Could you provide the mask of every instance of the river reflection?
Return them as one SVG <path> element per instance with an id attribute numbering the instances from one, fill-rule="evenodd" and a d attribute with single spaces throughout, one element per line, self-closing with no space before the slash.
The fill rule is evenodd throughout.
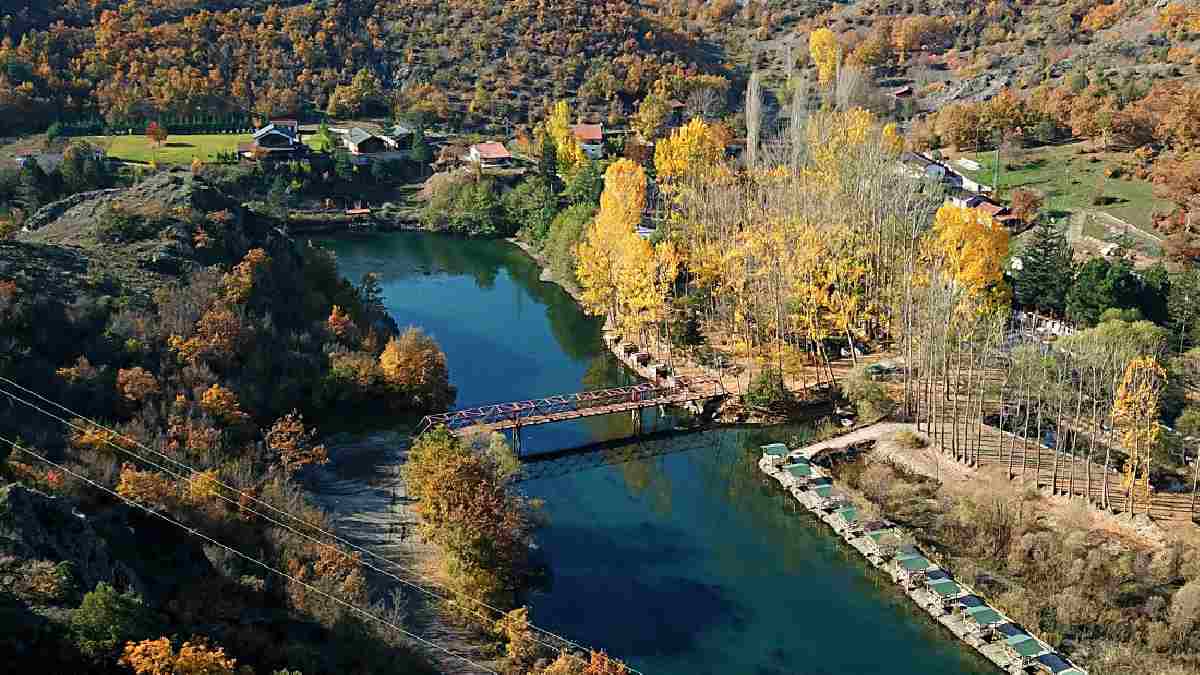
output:
<path id="1" fill-rule="evenodd" d="M 544 501 L 548 523 L 537 540 L 553 571 L 549 587 L 530 598 L 536 623 L 579 641 L 602 647 L 644 672 L 670 675 L 828 673 L 991 673 L 992 668 L 937 627 L 812 517 L 797 512 L 792 499 L 765 481 L 755 465 L 759 444 L 791 438 L 799 429 L 777 428 L 765 430 L 720 430 L 695 435 L 685 449 L 606 464 L 580 466 L 522 482 L 523 491 Z M 368 271 L 380 274 L 386 306 L 401 326 L 416 325 L 433 335 L 445 350 L 461 407 L 624 384 L 631 380 L 603 349 L 598 320 L 584 316 L 562 289 L 539 281 L 539 270 L 517 248 L 501 242 L 470 241 L 415 232 L 341 238 L 320 242 L 336 251 L 343 273 L 355 280 Z M 633 427 L 627 416 L 615 415 L 523 430 L 524 448 L 544 452 L 627 436 Z M 647 429 L 655 427 L 654 413 L 647 413 Z"/>

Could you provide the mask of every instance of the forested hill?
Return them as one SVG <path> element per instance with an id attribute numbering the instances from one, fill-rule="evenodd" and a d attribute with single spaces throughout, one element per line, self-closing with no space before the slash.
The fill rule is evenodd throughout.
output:
<path id="1" fill-rule="evenodd" d="M 320 2 L 241 0 L 150 0 L 48 3 L 24 0 L 4 18 L 5 43 L 0 53 L 0 125 L 11 128 L 43 127 L 61 117 L 68 121 L 101 117 L 112 123 L 151 116 L 226 113 L 295 114 L 308 110 L 349 114 L 387 112 L 402 89 L 436 116 L 506 117 L 519 121 L 532 110 L 539 114 L 549 99 L 577 96 L 597 115 L 628 110 L 660 76 L 708 69 L 719 70 L 720 50 L 704 44 L 706 25 L 730 25 L 724 8 L 691 10 L 684 3 L 629 0 L 331 0 Z M 820 5 L 809 1 L 786 4 Z"/>

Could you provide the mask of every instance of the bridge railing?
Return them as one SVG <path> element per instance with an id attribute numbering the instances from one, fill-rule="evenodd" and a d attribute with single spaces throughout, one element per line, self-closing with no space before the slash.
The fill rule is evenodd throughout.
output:
<path id="1" fill-rule="evenodd" d="M 438 426 L 445 426 L 452 431 L 475 426 L 503 423 L 512 423 L 519 425 L 522 420 L 543 416 L 573 412 L 583 413 L 591 409 L 630 403 L 645 403 L 647 407 L 682 394 L 691 392 L 702 393 L 720 384 L 704 379 L 688 379 L 680 378 L 665 384 L 653 383 L 642 383 L 620 387 L 588 391 L 529 400 L 494 404 L 445 413 L 426 416 L 418 427 L 418 435 Z"/>

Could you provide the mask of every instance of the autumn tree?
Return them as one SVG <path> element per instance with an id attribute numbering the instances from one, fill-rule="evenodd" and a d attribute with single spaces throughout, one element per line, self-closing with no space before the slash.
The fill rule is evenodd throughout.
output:
<path id="1" fill-rule="evenodd" d="M 666 83 L 660 80 L 656 82 L 651 89 L 639 103 L 631 121 L 631 126 L 639 135 L 642 140 L 649 142 L 657 138 L 667 123 L 672 113 L 670 98 Z"/>
<path id="2" fill-rule="evenodd" d="M 151 121 L 147 126 L 145 132 L 146 138 L 155 145 L 161 147 L 168 137 L 168 133 L 167 129 L 156 121 Z"/>
<path id="3" fill-rule="evenodd" d="M 176 651 L 169 638 L 163 637 L 158 639 L 127 643 L 119 661 L 120 665 L 128 667 L 137 675 L 234 675 L 238 673 L 236 660 L 226 655 L 223 648 L 211 645 L 206 638 L 194 636 Z"/>
<path id="4" fill-rule="evenodd" d="M 1018 189 L 1013 191 L 1010 197 L 1010 210 L 1012 214 L 1027 223 L 1034 222 L 1038 217 L 1043 205 L 1043 200 L 1041 196 L 1033 191 L 1022 189 Z"/>
<path id="5" fill-rule="evenodd" d="M 672 131 L 669 137 L 656 144 L 654 160 L 656 173 L 659 180 L 666 183 L 688 176 L 702 179 L 710 177 L 720 168 L 725 157 L 726 139 L 721 127 L 698 118 L 692 120 L 685 125 Z"/>
<path id="6" fill-rule="evenodd" d="M 316 442 L 317 430 L 305 428 L 303 417 L 296 409 L 278 419 L 265 434 L 265 443 L 274 461 L 289 475 L 306 466 L 326 464 L 329 460 L 325 446 Z"/>
<path id="7" fill-rule="evenodd" d="M 932 254 L 952 279 L 971 294 L 981 298 L 988 295 L 993 301 L 1004 302 L 1008 292 L 1003 279 L 1003 260 L 1007 256 L 1009 244 L 1009 232 L 978 209 L 962 207 L 947 203 L 937 211 L 933 226 Z"/>
<path id="8" fill-rule="evenodd" d="M 249 419 L 248 415 L 241 410 L 236 394 L 230 390 L 218 384 L 213 384 L 201 395 L 200 407 L 211 416 L 229 425 L 235 425 L 243 423 Z"/>
<path id="9" fill-rule="evenodd" d="M 406 403 L 423 409 L 442 409 L 453 403 L 456 389 L 449 383 L 449 375 L 444 354 L 434 340 L 417 328 L 410 327 L 399 336 L 390 339 L 379 358 L 379 363 L 386 381 L 391 388 L 406 399 Z"/>
<path id="10" fill-rule="evenodd" d="M 1152 457 L 1162 433 L 1159 421 L 1161 392 L 1164 386 L 1166 375 L 1164 370 L 1153 357 L 1143 357 L 1131 361 L 1126 368 L 1116 395 L 1113 411 L 1113 424 L 1120 434 L 1121 442 L 1128 454 L 1124 469 L 1123 485 L 1126 489 L 1125 511 L 1136 513 L 1136 499 L 1143 498 L 1147 500 L 1147 510 L 1150 490 L 1149 482 Z"/>
<path id="11" fill-rule="evenodd" d="M 128 369 L 119 369 L 116 382 L 117 389 L 124 399 L 132 403 L 140 403 L 144 401 L 150 396 L 158 393 L 160 389 L 158 382 L 152 373 L 140 367 Z"/>
<path id="12" fill-rule="evenodd" d="M 554 105 L 546 121 L 546 133 L 553 142 L 559 171 L 565 176 L 571 176 L 586 158 L 580 144 L 576 138 L 572 129 L 569 104 L 565 100 L 561 100 Z"/>
<path id="13" fill-rule="evenodd" d="M 442 554 L 442 567 L 457 592 L 495 604 L 510 604 L 520 578 L 524 574 L 532 525 L 530 507 L 520 495 L 509 488 L 509 479 L 488 453 L 476 453 L 442 427 L 423 434 L 414 442 L 402 470 L 409 494 L 414 497 L 421 535 L 439 548 Z"/>
<path id="14" fill-rule="evenodd" d="M 629 160 L 619 160 L 611 165 L 606 172 L 600 207 L 595 221 L 589 226 L 583 242 L 579 245 L 577 277 L 583 290 L 582 302 L 586 310 L 593 315 L 604 315 L 614 322 L 618 319 L 619 302 L 618 293 L 618 277 L 620 260 L 626 251 L 634 245 L 635 229 L 641 221 L 645 205 L 646 177 L 642 167 Z"/>
<path id="15" fill-rule="evenodd" d="M 830 29 L 822 27 L 812 32 L 809 37 L 809 47 L 812 60 L 818 71 L 818 80 L 821 85 L 828 85 L 834 81 L 841 58 L 841 48 L 835 35 Z"/>

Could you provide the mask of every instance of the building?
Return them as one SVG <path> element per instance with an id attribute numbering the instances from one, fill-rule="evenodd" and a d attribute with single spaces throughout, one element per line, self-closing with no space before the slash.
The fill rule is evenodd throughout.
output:
<path id="1" fill-rule="evenodd" d="M 571 127 L 575 138 L 579 143 L 585 155 L 594 160 L 602 159 L 604 155 L 604 133 L 602 124 L 578 124 Z"/>
<path id="2" fill-rule="evenodd" d="M 405 153 L 401 151 L 397 142 L 394 138 L 384 135 L 374 133 L 359 127 L 351 127 L 343 132 L 341 136 L 342 144 L 350 156 L 350 161 L 354 164 L 362 166 L 377 162 L 398 161 L 405 159 Z"/>
<path id="3" fill-rule="evenodd" d="M 500 168 L 510 166 L 513 158 L 504 145 L 498 142 L 485 142 L 471 145 L 464 160 L 472 163 L 476 163 L 485 168 Z"/>
<path id="4" fill-rule="evenodd" d="M 256 131 L 250 143 L 239 145 L 239 154 L 244 157 L 255 159 L 289 159 L 302 152 L 305 146 L 302 142 L 298 123 L 294 120 L 274 120 L 264 127 Z"/>
<path id="5" fill-rule="evenodd" d="M 1004 641 L 1006 650 L 1018 663 L 1027 664 L 1032 662 L 1040 655 L 1048 651 L 1046 647 L 1036 639 L 1023 631 L 1009 636 Z"/>

